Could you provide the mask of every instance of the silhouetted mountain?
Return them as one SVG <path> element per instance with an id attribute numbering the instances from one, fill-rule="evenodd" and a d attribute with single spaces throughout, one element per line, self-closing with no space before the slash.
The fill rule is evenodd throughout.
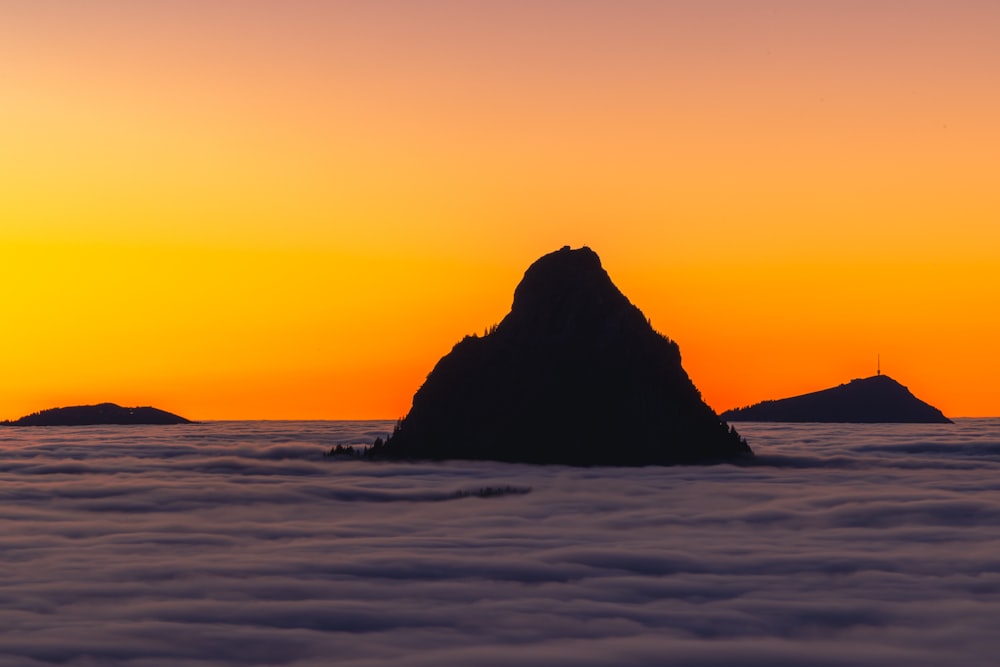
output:
<path id="1" fill-rule="evenodd" d="M 136 407 L 132 408 L 122 407 L 112 403 L 103 403 L 97 405 L 65 407 L 48 409 L 11 421 L 0 422 L 0 424 L 11 426 L 71 426 L 113 424 L 178 424 L 191 422 L 183 417 L 152 407 Z"/>
<path id="2" fill-rule="evenodd" d="M 460 458 L 540 463 L 631 465 L 711 462 L 752 454 L 746 443 L 708 407 L 682 367 L 678 345 L 653 330 L 646 318 L 612 283 L 595 252 L 586 247 L 574 251 L 567 247 L 542 257 L 529 267 L 514 294 L 512 310 L 498 325 L 483 337 L 467 336 L 439 361 L 415 395 L 411 409 L 384 445 L 373 447 L 373 457 L 428 459 Z"/>
<path id="3" fill-rule="evenodd" d="M 938 409 L 918 399 L 904 386 L 886 375 L 876 375 L 831 388 L 785 399 L 765 401 L 751 406 L 723 412 L 722 418 L 733 421 L 879 423 L 952 423 Z"/>

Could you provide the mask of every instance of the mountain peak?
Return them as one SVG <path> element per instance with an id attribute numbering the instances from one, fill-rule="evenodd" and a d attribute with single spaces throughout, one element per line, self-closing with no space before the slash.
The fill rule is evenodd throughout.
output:
<path id="1" fill-rule="evenodd" d="M 415 395 L 410 412 L 376 455 L 397 458 L 456 458 L 587 465 L 692 463 L 724 459 L 751 453 L 744 441 L 707 406 L 681 366 L 678 345 L 654 331 L 642 313 L 616 288 L 591 248 L 564 248 L 535 260 L 515 290 L 511 312 L 485 337 L 467 336 L 439 361 Z"/>
<path id="2" fill-rule="evenodd" d="M 574 250 L 567 246 L 537 259 L 526 271 L 523 278 L 515 290 L 511 311 L 499 324 L 496 332 L 499 337 L 538 345 L 545 342 L 609 338 L 621 327 L 646 328 L 647 322 L 644 316 L 616 287 L 602 266 L 599 256 L 587 246 Z"/>
<path id="3" fill-rule="evenodd" d="M 839 386 L 788 398 L 764 401 L 751 406 L 730 410 L 723 413 L 722 418 L 732 421 L 800 422 L 885 423 L 952 423 L 940 410 L 915 397 L 906 387 L 887 375 L 879 374 L 865 378 L 858 378 Z"/>
<path id="4" fill-rule="evenodd" d="M 52 408 L 28 415 L 14 421 L 0 422 L 4 425 L 15 426 L 63 426 L 148 424 L 152 425 L 190 423 L 188 420 L 175 414 L 151 407 L 122 407 L 116 404 L 106 402 L 101 404 Z"/>
<path id="5" fill-rule="evenodd" d="M 530 293 L 544 285 L 554 288 L 561 288 L 565 294 L 579 292 L 586 287 L 592 287 L 602 282 L 605 288 L 615 289 L 596 252 L 585 246 L 574 250 L 569 246 L 565 246 L 559 250 L 546 254 L 535 261 L 527 269 L 521 282 L 516 288 L 514 298 L 515 304 L 525 297 L 526 293 Z"/>

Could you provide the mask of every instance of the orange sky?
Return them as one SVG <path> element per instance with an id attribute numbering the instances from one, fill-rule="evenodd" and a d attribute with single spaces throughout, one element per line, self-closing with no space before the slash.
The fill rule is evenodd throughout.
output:
<path id="1" fill-rule="evenodd" d="M 716 410 L 813 390 L 871 374 L 879 352 L 884 370 L 950 416 L 999 416 L 1000 264 L 1000 4 L 994 2 L 508 1 L 347 2 L 196 0 L 138 3 L 125 0 L 32 3 L 0 0 L 0 279 L 5 315 L 0 334 L 0 419 L 71 403 L 151 404 L 195 418 L 396 418 L 437 359 L 466 333 L 481 331 L 504 316 L 521 273 L 537 256 L 566 244 L 594 247 L 617 285 L 681 348 L 686 370 Z"/>

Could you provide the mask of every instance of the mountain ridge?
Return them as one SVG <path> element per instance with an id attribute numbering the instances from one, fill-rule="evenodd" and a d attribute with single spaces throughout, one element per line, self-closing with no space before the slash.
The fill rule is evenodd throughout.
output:
<path id="1" fill-rule="evenodd" d="M 184 417 L 149 406 L 139 407 L 123 407 L 113 403 L 102 403 L 93 405 L 72 406 L 51 408 L 27 415 L 18 419 L 0 422 L 4 426 L 75 426 L 98 425 L 128 425 L 132 424 L 153 425 L 193 423 Z"/>
<path id="2" fill-rule="evenodd" d="M 888 376 L 880 373 L 866 378 L 857 378 L 838 386 L 781 399 L 767 400 L 745 407 L 728 410 L 722 413 L 721 418 L 730 421 L 801 422 L 856 423 L 952 423 L 941 411 L 917 398 L 905 386 Z"/>

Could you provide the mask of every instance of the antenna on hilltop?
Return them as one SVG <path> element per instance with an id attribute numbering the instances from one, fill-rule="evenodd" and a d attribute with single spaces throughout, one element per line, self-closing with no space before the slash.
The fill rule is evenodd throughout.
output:
<path id="1" fill-rule="evenodd" d="M 878 354 L 877 357 L 877 376 L 881 376 L 880 369 L 880 354 Z"/>

